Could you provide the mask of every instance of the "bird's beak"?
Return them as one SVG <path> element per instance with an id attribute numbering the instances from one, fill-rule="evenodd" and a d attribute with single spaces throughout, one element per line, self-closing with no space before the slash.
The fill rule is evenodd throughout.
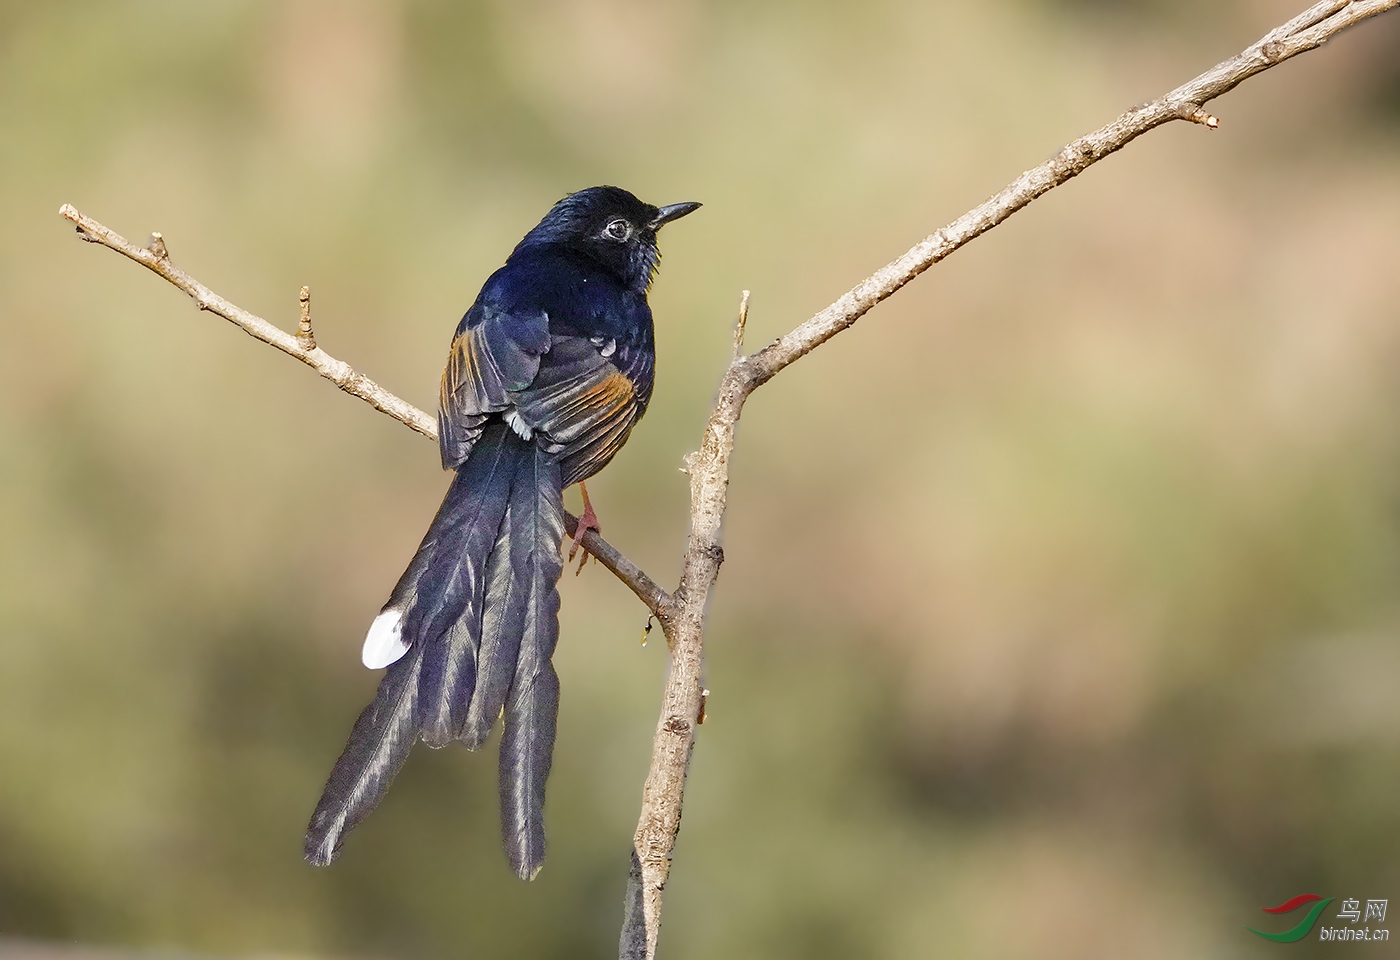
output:
<path id="1" fill-rule="evenodd" d="M 654 230 L 669 222 L 683 217 L 701 207 L 701 202 L 683 202 L 660 207 L 657 217 L 648 225 Z"/>

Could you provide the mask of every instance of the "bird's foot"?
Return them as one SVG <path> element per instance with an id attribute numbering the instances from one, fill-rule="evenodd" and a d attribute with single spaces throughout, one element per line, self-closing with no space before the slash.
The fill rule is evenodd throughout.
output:
<path id="1" fill-rule="evenodd" d="M 590 530 L 601 534 L 599 523 L 590 501 L 584 485 L 581 481 L 579 485 L 583 497 L 584 505 L 584 511 L 577 524 L 572 536 L 573 541 L 568 555 L 567 562 L 572 562 L 576 553 L 580 553 L 579 565 L 575 571 L 575 576 L 579 575 L 590 554 L 581 542 L 586 533 Z"/>

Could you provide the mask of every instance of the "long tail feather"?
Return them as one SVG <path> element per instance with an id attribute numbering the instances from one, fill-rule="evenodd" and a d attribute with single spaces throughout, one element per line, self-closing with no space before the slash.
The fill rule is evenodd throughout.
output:
<path id="1" fill-rule="evenodd" d="M 336 858 L 345 835 L 377 806 L 420 734 L 432 745 L 443 745 L 458 735 L 465 722 L 472 696 L 481 631 L 485 577 L 521 463 L 529 461 L 532 449 L 499 423 L 487 427 L 468 461 L 460 468 L 416 554 L 369 632 L 364 659 L 368 665 L 388 667 L 373 703 L 361 713 L 329 779 L 306 834 L 304 855 L 312 864 L 326 865 Z"/>
<path id="2" fill-rule="evenodd" d="M 495 428 L 483 435 L 468 462 L 460 469 L 454 487 L 461 487 L 460 497 L 470 505 L 441 537 L 434 556 L 423 573 L 418 592 L 419 598 L 435 597 L 435 603 L 421 603 L 415 614 L 415 634 L 425 651 L 419 702 L 423 741 L 431 747 L 442 747 L 457 737 L 465 721 L 475 685 L 487 570 L 508 503 L 519 456 L 518 441 L 503 428 Z"/>
<path id="3" fill-rule="evenodd" d="M 526 586 L 523 625 L 514 677 L 504 708 L 505 725 L 500 750 L 500 789 L 503 837 L 509 862 L 519 877 L 532 880 L 543 864 L 545 853 L 543 807 L 557 721 L 559 684 L 551 659 L 558 637 L 558 580 L 563 568 L 559 553 L 564 530 L 560 468 L 557 462 L 537 449 L 522 464 L 512 489 L 510 549 L 514 583 Z"/>
<path id="4" fill-rule="evenodd" d="M 304 856 L 312 865 L 325 866 L 337 857 L 344 835 L 375 808 L 407 756 L 418 735 L 417 698 L 423 650 L 419 647 L 390 666 L 380 684 L 375 699 L 356 720 L 347 744 L 335 766 L 308 828 L 304 845 Z"/>
<path id="5" fill-rule="evenodd" d="M 476 750 L 483 744 L 501 715 L 515 672 L 521 638 L 525 630 L 525 608 L 530 585 L 517 581 L 512 563 L 512 534 L 520 535 L 519 527 L 525 516 L 517 505 L 508 509 L 488 564 L 481 630 L 481 639 L 475 686 L 460 737 L 469 749 Z"/>

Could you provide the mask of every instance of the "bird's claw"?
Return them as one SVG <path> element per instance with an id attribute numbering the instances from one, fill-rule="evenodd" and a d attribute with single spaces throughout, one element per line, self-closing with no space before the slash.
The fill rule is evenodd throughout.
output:
<path id="1" fill-rule="evenodd" d="M 573 541 L 567 558 L 567 562 L 572 562 L 576 553 L 579 554 L 579 562 L 574 575 L 579 575 L 591 554 L 581 542 L 584 535 L 590 530 L 601 533 L 595 516 L 591 516 L 591 512 L 580 518 L 573 535 Z"/>
<path id="2" fill-rule="evenodd" d="M 576 553 L 581 553 L 579 564 L 575 571 L 575 576 L 579 575 L 591 554 L 581 541 L 589 530 L 602 534 L 596 515 L 589 500 L 585 487 L 580 483 L 585 509 L 576 526 L 572 536 L 572 544 L 566 562 L 572 562 Z"/>

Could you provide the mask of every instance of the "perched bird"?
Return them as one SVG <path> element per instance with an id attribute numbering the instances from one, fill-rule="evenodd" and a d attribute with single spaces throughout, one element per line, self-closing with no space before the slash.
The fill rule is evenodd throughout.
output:
<path id="1" fill-rule="evenodd" d="M 498 717 L 505 719 L 499 759 L 502 829 L 508 861 L 520 878 L 533 879 L 544 861 L 543 806 L 556 729 L 559 683 L 551 659 L 557 641 L 564 488 L 596 474 L 618 452 L 649 403 L 654 381 L 655 357 L 652 316 L 646 297 L 659 260 L 656 236 L 660 227 L 699 208 L 698 202 L 655 207 L 616 187 L 600 186 L 573 193 L 556 204 L 485 284 L 456 329 L 441 386 L 438 424 L 442 466 L 457 473 L 419 548 L 368 632 L 361 657 L 369 669 L 387 668 L 374 700 L 357 719 L 307 829 L 303 854 L 312 865 L 327 865 L 336 858 L 346 834 L 376 807 L 417 739 L 437 748 L 458 740 L 474 751 L 486 740 Z M 574 538 L 598 524 L 589 505 Z"/>

